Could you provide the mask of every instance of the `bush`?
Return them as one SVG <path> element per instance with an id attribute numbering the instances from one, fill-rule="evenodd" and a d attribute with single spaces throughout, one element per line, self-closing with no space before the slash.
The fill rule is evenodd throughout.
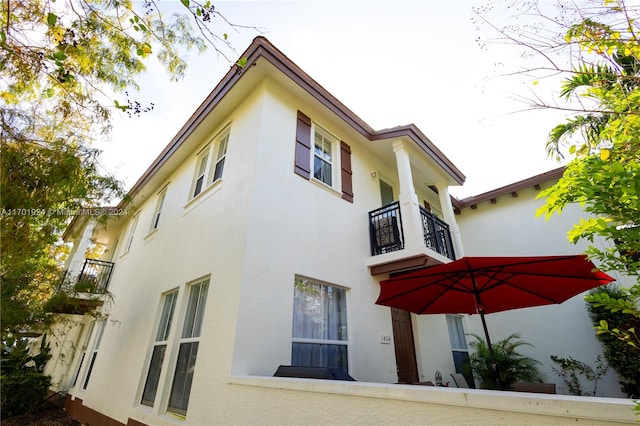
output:
<path id="1" fill-rule="evenodd" d="M 537 383 L 543 382 L 543 377 L 537 368 L 541 363 L 531 358 L 520 354 L 515 350 L 522 345 L 533 346 L 527 342 L 521 341 L 519 333 L 515 333 L 492 345 L 495 359 L 500 379 L 500 387 L 497 382 L 488 346 L 484 339 L 475 334 L 469 334 L 477 340 L 469 345 L 476 351 L 470 355 L 470 366 L 475 376 L 479 378 L 481 388 L 488 389 L 511 390 L 515 382 L 519 381 Z"/>
<path id="2" fill-rule="evenodd" d="M 603 347 L 603 353 L 608 363 L 616 372 L 620 378 L 621 390 L 631 398 L 640 398 L 640 358 L 638 349 L 619 339 L 616 335 L 608 333 L 600 333 L 596 335 Z M 597 306 L 593 303 L 586 303 L 593 325 L 598 326 L 602 320 L 606 321 L 610 329 L 628 330 L 633 328 L 640 329 L 640 323 L 634 316 L 626 314 L 620 311 L 614 312 L 603 306 Z M 629 293 L 624 289 L 616 285 L 608 285 L 592 290 L 589 295 L 607 294 L 610 298 L 629 300 Z"/>
<path id="3" fill-rule="evenodd" d="M 16 341 L 9 345 L 3 345 L 2 352 L 0 386 L 1 411 L 4 418 L 34 412 L 44 407 L 47 400 L 48 389 L 51 384 L 51 377 L 43 373 L 44 367 L 50 356 L 48 347 L 44 338 L 41 345 L 38 355 L 30 355 L 27 341 L 22 339 Z"/>

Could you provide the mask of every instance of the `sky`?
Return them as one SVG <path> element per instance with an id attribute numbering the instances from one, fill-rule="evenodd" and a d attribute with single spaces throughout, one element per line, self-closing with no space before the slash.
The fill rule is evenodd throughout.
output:
<path id="1" fill-rule="evenodd" d="M 320 84 L 376 130 L 413 123 L 468 177 L 463 187 L 451 187 L 451 193 L 458 198 L 476 195 L 555 168 L 561 164 L 546 157 L 544 147 L 549 130 L 567 117 L 565 113 L 548 110 L 532 110 L 524 100 L 541 91 L 555 89 L 558 82 L 534 85 L 533 78 L 505 75 L 530 65 L 515 46 L 492 44 L 481 47 L 476 39 L 489 40 L 497 36 L 486 26 L 479 29 L 472 19 L 472 7 L 482 6 L 488 2 L 455 0 L 389 1 L 235 1 L 215 1 L 216 9 L 230 21 L 241 25 L 260 27 L 261 32 L 250 29 L 233 30 L 221 25 L 239 56 L 257 35 L 263 35 Z M 210 50 L 205 55 L 185 54 L 190 65 L 183 80 L 171 83 L 159 65 L 152 64 L 140 81 L 142 89 L 129 95 L 144 106 L 154 104 L 153 111 L 131 118 L 122 113 L 116 117 L 111 141 L 103 145 L 103 165 L 130 188 L 173 137 L 229 69 L 230 63 Z M 509 11 L 498 6 L 492 15 L 498 25 L 511 24 Z M 179 7 L 178 2 L 168 2 L 169 7 Z"/>

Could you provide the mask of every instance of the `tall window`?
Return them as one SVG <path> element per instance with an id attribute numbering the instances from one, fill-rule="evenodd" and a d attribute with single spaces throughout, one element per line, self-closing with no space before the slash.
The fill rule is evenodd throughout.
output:
<path id="1" fill-rule="evenodd" d="M 328 132 L 319 127 L 316 126 L 314 136 L 313 165 L 313 172 L 314 178 L 330 186 L 333 184 L 333 167 L 334 147 L 337 141 L 334 137 L 330 136 Z"/>
<path id="2" fill-rule="evenodd" d="M 94 338 L 93 336 L 92 350 L 90 351 L 88 360 L 89 362 L 85 372 L 82 387 L 82 389 L 87 389 L 88 384 L 96 361 L 101 341 L 106 324 L 106 320 L 101 320 L 96 322 L 93 330 Z"/>
<path id="3" fill-rule="evenodd" d="M 85 359 L 89 344 L 91 338 L 93 334 L 93 330 L 95 325 L 95 321 L 90 323 L 89 327 L 86 334 L 81 348 L 81 352 L 80 359 L 77 366 L 74 377 L 73 384 L 72 386 L 75 386 L 79 377 Z"/>
<path id="4" fill-rule="evenodd" d="M 170 397 L 168 411 L 174 412 L 180 414 L 186 414 L 195 367 L 200 335 L 205 308 L 209 282 L 209 279 L 205 279 L 190 286 L 189 294 L 183 327 L 180 339 L 178 356 Z"/>
<path id="5" fill-rule="evenodd" d="M 207 186 L 221 179 L 223 174 L 229 139 L 230 135 L 229 128 L 226 128 L 215 137 L 211 144 L 210 143 L 197 154 L 196 169 L 194 175 L 194 180 L 192 186 L 191 198 L 195 197 L 205 190 Z"/>
<path id="6" fill-rule="evenodd" d="M 155 399 L 167 346 L 168 342 L 169 332 L 171 327 L 178 291 L 174 291 L 165 295 L 160 318 L 155 338 L 152 355 L 141 401 L 143 405 L 153 406 Z"/>
<path id="7" fill-rule="evenodd" d="M 455 369 L 456 372 L 464 375 L 469 385 L 473 387 L 473 378 L 468 368 L 469 358 L 469 354 L 465 336 L 464 328 L 461 316 L 453 315 L 446 315 L 446 318 L 453 357 Z"/>
<path id="8" fill-rule="evenodd" d="M 347 352 L 348 346 L 346 300 L 346 289 L 313 281 L 308 279 L 296 277 L 294 284 L 294 301 L 292 347 L 292 365 L 301 366 L 332 367 L 339 367 L 348 372 L 348 361 Z"/>
<path id="9" fill-rule="evenodd" d="M 131 225 L 127 239 L 125 249 L 125 253 L 129 251 L 132 245 L 140 214 L 138 213 L 132 220 Z"/>
<path id="10" fill-rule="evenodd" d="M 166 195 L 167 189 L 166 187 L 158 194 L 156 206 L 152 220 L 151 231 L 152 231 L 158 228 L 161 215 Z"/>
<path id="11" fill-rule="evenodd" d="M 207 147 L 199 154 L 197 162 L 197 169 L 195 178 L 194 183 L 193 197 L 197 196 L 202 191 L 205 180 L 205 176 L 207 165 L 208 155 L 209 151 L 209 147 Z"/>
<path id="12" fill-rule="evenodd" d="M 222 177 L 227 149 L 229 135 L 227 132 L 223 137 L 218 144 L 218 149 L 214 171 L 214 175 L 213 180 L 214 182 Z"/>

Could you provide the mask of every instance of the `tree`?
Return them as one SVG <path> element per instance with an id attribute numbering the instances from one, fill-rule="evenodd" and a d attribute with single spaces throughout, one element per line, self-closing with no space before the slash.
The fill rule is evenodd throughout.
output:
<path id="1" fill-rule="evenodd" d="M 493 360 L 486 342 L 482 337 L 472 333 L 471 336 L 476 340 L 469 345 L 475 350 L 469 360 L 470 366 L 475 376 L 479 377 L 481 388 L 488 389 L 510 390 L 517 381 L 542 383 L 544 379 L 538 369 L 540 362 L 516 352 L 519 346 L 532 346 L 531 344 L 520 340 L 520 335 L 515 333 L 492 345 L 495 362 L 499 376 L 499 385 L 497 381 Z"/>
<path id="2" fill-rule="evenodd" d="M 228 22 L 209 1 L 181 0 L 182 12 L 169 18 L 160 13 L 156 1 L 146 0 L 140 4 L 127 0 L 40 0 L 26 1 L 2 0 L 0 14 L 0 151 L 0 183 L 2 187 L 0 228 L 2 243 L 0 261 L 0 283 L 2 291 L 2 340 L 34 328 L 42 328 L 50 319 L 44 308 L 54 291 L 59 272 L 56 242 L 71 217 L 82 207 L 96 206 L 123 195 L 121 183 L 101 168 L 99 151 L 92 147 L 92 142 L 108 133 L 113 112 L 120 110 L 135 114 L 141 113 L 145 108 L 135 101 L 117 102 L 112 95 L 137 87 L 135 78 L 144 71 L 147 60 L 155 58 L 163 65 L 171 79 L 182 78 L 187 65 L 180 55 L 184 49 L 203 50 L 210 46 L 226 60 L 235 55 L 225 30 L 239 27 Z"/>

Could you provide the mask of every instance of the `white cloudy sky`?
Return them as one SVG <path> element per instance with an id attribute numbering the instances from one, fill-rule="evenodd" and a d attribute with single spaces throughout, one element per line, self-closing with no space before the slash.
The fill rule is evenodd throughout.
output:
<path id="1" fill-rule="evenodd" d="M 543 90 L 545 84 L 533 85 L 531 79 L 500 76 L 528 66 L 519 50 L 511 46 L 493 45 L 481 50 L 476 40 L 479 36 L 485 39 L 493 36 L 486 27 L 478 31 L 472 20 L 472 8 L 487 2 L 454 0 L 392 1 L 214 1 L 221 13 L 232 22 L 264 28 L 264 36 L 322 85 L 374 128 L 379 129 L 412 123 L 417 125 L 467 177 L 466 185 L 451 190 L 458 198 L 473 195 L 558 167 L 558 163 L 547 158 L 543 148 L 550 129 L 565 117 L 557 111 L 525 110 L 528 106 L 517 98 L 530 96 L 531 90 Z M 104 166 L 130 187 L 171 139 L 229 68 L 229 63 L 210 52 L 203 55 L 189 54 L 190 65 L 184 81 L 171 84 L 160 68 L 152 66 L 142 80 L 142 91 L 131 96 L 145 105 L 154 102 L 154 110 L 137 118 L 120 117 L 116 120 L 112 141 L 104 146 Z M 252 30 L 230 31 L 224 28 L 237 51 L 241 53 L 258 33 Z M 493 15 L 500 26 L 509 23 L 509 14 L 499 9 Z"/>

